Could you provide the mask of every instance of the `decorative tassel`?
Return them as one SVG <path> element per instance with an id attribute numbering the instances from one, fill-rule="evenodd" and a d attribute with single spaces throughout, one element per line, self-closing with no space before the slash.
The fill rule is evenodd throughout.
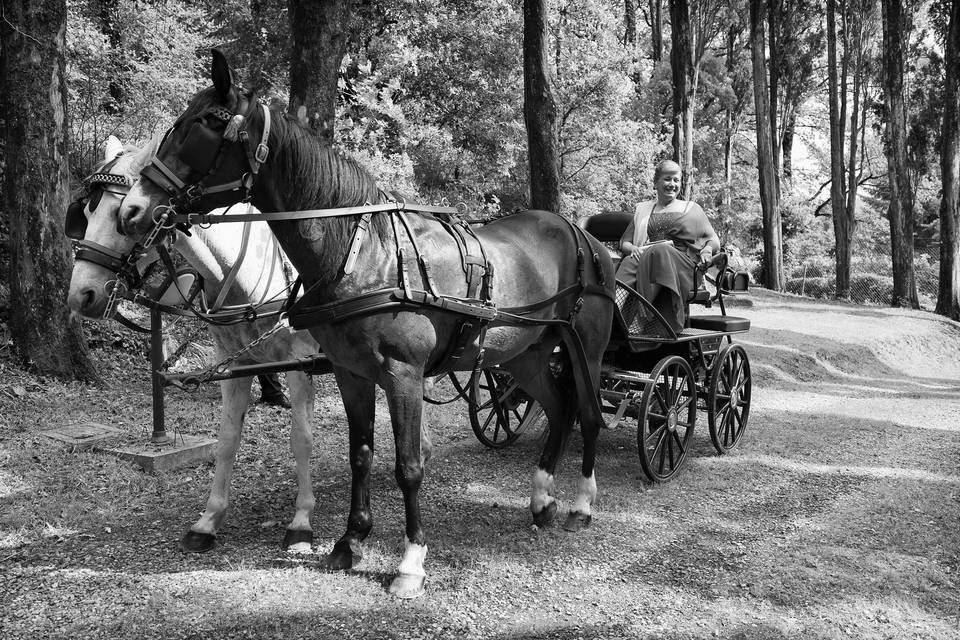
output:
<path id="1" fill-rule="evenodd" d="M 224 138 L 230 141 L 237 141 L 239 137 L 239 132 L 244 123 L 245 117 L 240 114 L 236 114 L 229 121 L 224 132 Z"/>

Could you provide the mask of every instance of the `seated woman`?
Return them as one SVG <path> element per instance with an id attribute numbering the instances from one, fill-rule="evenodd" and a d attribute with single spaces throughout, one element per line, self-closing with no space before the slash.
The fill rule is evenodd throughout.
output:
<path id="1" fill-rule="evenodd" d="M 701 207 L 692 201 L 677 200 L 681 184 L 681 167 L 675 162 L 667 160 L 657 164 L 654 175 L 656 199 L 639 203 L 636 207 L 634 218 L 620 239 L 620 249 L 624 256 L 617 271 L 617 277 L 633 287 L 644 296 L 678 333 L 685 324 L 686 303 L 694 289 L 694 270 L 697 263 L 707 263 L 720 248 L 719 239 Z"/>

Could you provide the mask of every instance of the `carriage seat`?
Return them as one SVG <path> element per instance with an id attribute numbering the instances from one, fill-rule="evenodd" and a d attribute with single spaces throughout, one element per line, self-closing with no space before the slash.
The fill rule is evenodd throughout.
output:
<path id="1" fill-rule="evenodd" d="M 620 239 L 633 219 L 633 214 L 619 212 L 607 212 L 581 218 L 578 222 L 582 228 L 602 242 L 607 243 L 619 243 Z M 697 288 L 689 296 L 687 304 L 711 305 L 711 292 L 705 288 L 701 278 L 697 278 Z M 612 252 L 616 265 L 620 259 L 619 252 Z"/>
<path id="2" fill-rule="evenodd" d="M 694 329 L 728 332 L 730 333 L 748 331 L 750 328 L 750 320 L 746 318 L 722 315 L 706 315 L 702 316 L 689 316 L 689 326 Z"/>
<path id="3" fill-rule="evenodd" d="M 582 228 L 602 242 L 618 243 L 623 234 L 626 230 L 633 218 L 633 214 L 618 212 L 607 212 L 586 217 L 580 219 L 579 223 Z"/>

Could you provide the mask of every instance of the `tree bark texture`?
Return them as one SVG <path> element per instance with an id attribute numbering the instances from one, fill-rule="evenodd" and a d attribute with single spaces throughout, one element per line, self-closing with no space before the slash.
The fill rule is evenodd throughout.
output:
<path id="1" fill-rule="evenodd" d="M 940 207 L 940 277 L 936 313 L 960 320 L 960 242 L 958 238 L 958 225 L 960 214 L 960 119 L 960 46 L 960 0 L 952 0 L 945 55 L 946 77 L 945 81 L 941 155 L 942 197 Z"/>
<path id="2" fill-rule="evenodd" d="M 66 112 L 65 45 L 66 2 L 62 0 L 4 0 L 4 20 L 0 22 L 0 40 L 2 48 L 0 75 L 0 106 L 5 114 L 4 143 L 6 158 L 2 195 L 2 211 L 9 220 L 9 243 L 10 329 L 17 352 L 24 363 L 42 373 L 64 377 L 96 378 L 79 321 L 72 318 L 65 302 L 72 266 L 70 246 L 62 230 L 69 197 Z"/>
<path id="3" fill-rule="evenodd" d="M 624 38 L 624 44 L 632 46 L 636 44 L 636 29 L 637 7 L 637 0 L 624 0 L 624 21 L 625 25 Z"/>
<path id="4" fill-rule="evenodd" d="M 850 113 L 849 152 L 847 159 L 846 178 L 846 202 L 845 211 L 846 231 L 845 260 L 848 271 L 852 267 L 853 247 L 857 229 L 858 189 L 859 184 L 860 162 L 861 116 L 866 114 L 861 110 L 861 98 L 865 101 L 864 90 L 865 84 L 864 77 L 867 72 L 864 60 L 864 50 L 867 45 L 863 20 L 857 23 L 854 45 L 846 56 L 852 59 L 853 70 L 852 85 L 852 103 Z M 847 274 L 847 283 L 849 288 L 849 274 Z M 838 275 L 838 294 L 840 279 Z"/>
<path id="5" fill-rule="evenodd" d="M 548 64 L 547 21 L 546 0 L 524 0 L 524 118 L 527 132 L 530 169 L 530 183 L 531 207 L 560 213 L 560 191 L 559 158 L 556 130 L 557 111 Z"/>
<path id="6" fill-rule="evenodd" d="M 885 107 L 887 120 L 885 150 L 887 156 L 890 188 L 890 200 L 888 210 L 890 226 L 893 275 L 893 287 L 892 305 L 919 308 L 913 263 L 914 253 L 913 241 L 914 231 L 914 195 L 907 162 L 907 118 L 904 91 L 904 49 L 906 45 L 905 9 L 899 0 L 882 0 L 883 44 L 883 78 Z"/>
<path id="7" fill-rule="evenodd" d="M 692 187 L 691 180 L 693 107 L 690 92 L 690 79 L 692 67 L 692 49 L 689 18 L 689 6 L 687 0 L 668 0 L 671 20 L 671 59 L 673 86 L 673 159 L 682 166 L 682 192 L 687 200 L 691 197 Z"/>
<path id="8" fill-rule="evenodd" d="M 845 97 L 841 95 L 839 84 L 836 23 L 837 19 L 837 0 L 827 0 L 828 95 L 830 128 L 830 172 L 831 178 L 830 199 L 835 241 L 835 296 L 841 299 L 850 299 L 850 274 L 852 243 L 852 233 L 846 211 L 846 200 L 844 174 L 844 122 L 841 115 L 840 101 Z"/>
<path id="9" fill-rule="evenodd" d="M 792 153 L 793 145 L 796 129 L 796 110 L 792 109 L 788 111 L 783 120 L 782 129 L 782 142 L 781 147 L 782 163 L 781 176 L 783 181 L 787 182 L 788 188 L 792 179 Z"/>
<path id="10" fill-rule="evenodd" d="M 663 43 L 662 0 L 649 0 L 650 23 L 651 29 L 651 57 L 654 63 L 659 63 L 662 59 Z"/>
<path id="11" fill-rule="evenodd" d="M 764 48 L 765 42 L 762 3 L 752 1 L 750 12 L 750 35 L 754 88 L 754 99 L 756 115 L 756 127 L 760 197 L 763 217 L 764 259 L 763 269 L 764 283 L 768 288 L 779 291 L 783 290 L 782 235 L 779 200 L 777 196 L 774 152 L 770 122 L 770 98 L 768 90 Z"/>
<path id="12" fill-rule="evenodd" d="M 288 9 L 292 46 L 290 65 L 290 96 L 288 112 L 296 116 L 301 105 L 306 108 L 307 120 L 312 129 L 330 144 L 334 139 L 339 71 L 346 49 L 348 37 L 347 28 L 349 0 L 288 0 Z"/>
<path id="13" fill-rule="evenodd" d="M 778 113 L 780 109 L 785 107 L 785 102 L 781 100 L 780 91 L 779 64 L 771 63 L 769 67 L 770 123 L 775 164 L 775 174 L 779 176 L 782 162 Z M 767 0 L 768 5 L 767 10 L 769 50 L 769 60 L 778 61 L 781 55 L 777 36 L 782 10 L 782 0 Z M 777 179 L 777 192 L 779 198 L 780 192 L 779 179 Z"/>

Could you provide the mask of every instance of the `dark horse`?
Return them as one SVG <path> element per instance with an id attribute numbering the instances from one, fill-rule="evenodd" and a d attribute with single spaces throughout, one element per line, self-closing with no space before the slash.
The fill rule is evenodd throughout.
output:
<path id="1" fill-rule="evenodd" d="M 482 366 L 498 364 L 511 373 L 525 391 L 542 404 L 549 422 L 549 433 L 534 476 L 530 507 L 536 524 L 547 525 L 555 516 L 554 473 L 576 418 L 580 418 L 584 449 L 577 496 L 564 527 L 574 530 L 589 523 L 597 486 L 594 476 L 595 442 L 602 420 L 597 403 L 601 359 L 609 338 L 613 308 L 614 269 L 605 248 L 553 212 L 529 211 L 503 218 L 475 230 L 476 239 L 452 233 L 452 225 L 428 214 L 382 213 L 291 220 L 273 219 L 269 224 L 303 279 L 304 294 L 296 307 L 314 309 L 403 285 L 469 304 L 479 296 L 463 246 L 473 242 L 485 258 L 483 290 L 488 293 L 485 309 L 510 309 L 518 314 L 498 314 L 490 323 L 438 306 L 394 305 L 354 314 L 346 321 L 331 316 L 307 325 L 334 366 L 348 421 L 353 488 L 347 528 L 325 561 L 331 569 L 349 569 L 361 557 L 360 545 L 372 528 L 368 485 L 373 455 L 375 386 L 383 387 L 391 414 L 396 450 L 395 476 L 403 494 L 406 520 L 405 551 L 389 591 L 403 598 L 422 594 L 426 546 L 418 499 L 429 445 L 421 443 L 423 377 L 446 369 L 471 370 L 482 352 Z M 387 201 L 389 197 L 358 164 L 329 149 L 293 119 L 266 110 L 252 92 L 237 86 L 225 58 L 213 51 L 212 87 L 197 93 L 162 142 L 153 161 L 123 202 L 119 225 L 132 238 L 145 238 L 164 211 L 203 211 L 248 197 L 262 213 L 356 206 Z M 551 371 L 550 356 L 563 341 L 566 365 L 559 375 Z M 461 355 L 451 365 L 451 350 Z"/>

